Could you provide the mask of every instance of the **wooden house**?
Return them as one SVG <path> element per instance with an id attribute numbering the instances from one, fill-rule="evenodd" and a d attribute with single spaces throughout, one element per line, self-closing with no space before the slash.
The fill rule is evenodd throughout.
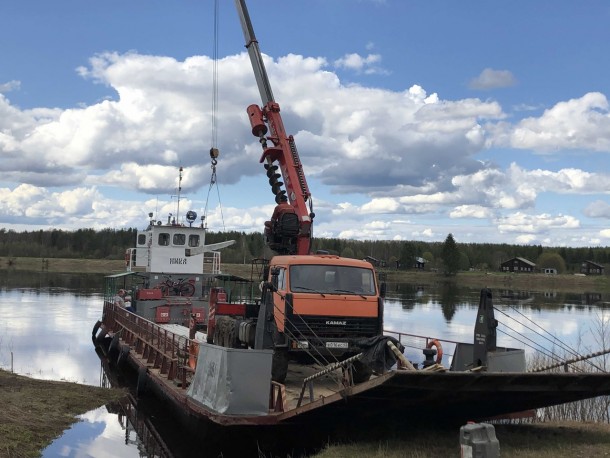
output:
<path id="1" fill-rule="evenodd" d="M 587 275 L 603 275 L 604 273 L 604 266 L 600 264 L 596 263 L 592 261 L 585 261 L 581 264 L 581 268 L 580 272 Z"/>
<path id="2" fill-rule="evenodd" d="M 378 267 L 386 267 L 386 261 L 384 260 L 380 260 L 371 256 L 367 256 L 363 259 L 366 261 L 370 262 L 373 266 Z"/>
<path id="3" fill-rule="evenodd" d="M 515 257 L 504 262 L 500 266 L 500 271 L 505 272 L 523 272 L 530 273 L 535 272 L 536 264 L 524 258 L 519 257 Z"/>
<path id="4" fill-rule="evenodd" d="M 421 257 L 416 257 L 414 261 L 414 265 L 413 267 L 418 270 L 425 270 L 425 264 L 428 261 Z"/>

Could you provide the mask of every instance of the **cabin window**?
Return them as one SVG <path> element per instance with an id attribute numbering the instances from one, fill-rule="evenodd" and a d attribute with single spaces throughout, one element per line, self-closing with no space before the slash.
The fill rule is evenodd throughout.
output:
<path id="1" fill-rule="evenodd" d="M 158 238 L 158 242 L 159 246 L 169 246 L 170 236 L 170 234 L 168 233 L 160 233 Z"/>
<path id="2" fill-rule="evenodd" d="M 189 235 L 188 246 L 191 247 L 198 247 L 199 245 L 200 236 L 198 235 Z"/>
<path id="3" fill-rule="evenodd" d="M 277 287 L 278 290 L 286 290 L 286 269 L 284 268 L 279 268 Z"/>
<path id="4" fill-rule="evenodd" d="M 185 245 L 186 237 L 186 235 L 184 234 L 178 233 L 173 235 L 173 245 Z"/>
<path id="5" fill-rule="evenodd" d="M 137 239 L 137 245 L 145 245 L 146 243 L 146 238 L 147 238 L 146 234 L 138 234 Z"/>

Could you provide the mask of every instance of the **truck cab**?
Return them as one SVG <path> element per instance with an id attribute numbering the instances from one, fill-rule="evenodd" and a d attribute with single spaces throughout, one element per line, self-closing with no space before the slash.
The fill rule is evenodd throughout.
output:
<path id="1" fill-rule="evenodd" d="M 369 262 L 330 255 L 286 255 L 273 257 L 270 264 L 269 274 L 274 323 L 273 338 L 273 348 L 278 353 L 287 353 L 278 356 L 276 365 L 285 365 L 284 360 L 295 359 L 309 362 L 316 360 L 328 363 L 339 361 L 359 353 L 358 340 L 382 334 L 383 326 L 383 302 L 373 267 Z"/>

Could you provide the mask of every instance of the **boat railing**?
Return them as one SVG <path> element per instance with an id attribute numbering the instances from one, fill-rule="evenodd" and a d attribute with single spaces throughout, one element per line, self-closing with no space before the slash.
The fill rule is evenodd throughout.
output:
<path id="1" fill-rule="evenodd" d="M 350 365 L 355 361 L 360 359 L 364 354 L 360 353 L 341 361 L 330 364 L 320 371 L 312 375 L 305 378 L 303 382 L 300 395 L 297 403 L 297 407 L 300 407 L 302 403 L 306 389 L 309 388 L 309 401 L 312 402 L 315 400 L 314 393 L 314 387 L 313 382 L 317 379 L 338 369 L 342 369 L 344 371 L 349 370 Z M 341 379 L 345 380 L 346 376 Z"/>
<path id="2" fill-rule="evenodd" d="M 203 263 L 204 263 L 203 269 L 204 273 L 210 273 L 216 275 L 221 273 L 221 255 L 220 251 L 213 251 L 209 252 L 204 252 L 204 259 Z"/>
<path id="3" fill-rule="evenodd" d="M 212 251 L 210 252 L 205 252 L 203 258 L 202 272 L 205 273 L 216 275 L 221 273 L 221 255 L 220 251 Z M 136 260 L 137 248 L 127 248 L 125 255 L 126 272 L 140 271 L 146 269 L 143 267 L 136 268 Z M 143 248 L 139 249 L 143 251 Z"/>
<path id="4" fill-rule="evenodd" d="M 169 380 L 181 381 L 184 388 L 186 388 L 186 379 L 188 371 L 186 369 L 188 357 L 188 338 L 176 334 L 119 306 L 109 303 L 105 303 L 105 321 L 115 333 L 120 333 L 120 338 L 145 360 L 149 368 L 156 369 Z"/>
<path id="5" fill-rule="evenodd" d="M 126 271 L 128 272 L 132 272 L 134 267 L 135 267 L 136 261 L 136 255 L 137 249 L 135 248 L 129 248 L 126 250 L 125 257 Z"/>

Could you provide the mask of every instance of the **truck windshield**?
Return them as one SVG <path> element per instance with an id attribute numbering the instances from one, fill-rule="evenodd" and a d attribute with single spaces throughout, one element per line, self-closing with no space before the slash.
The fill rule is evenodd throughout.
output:
<path id="1" fill-rule="evenodd" d="M 289 267 L 289 284 L 291 292 L 315 292 L 325 294 L 375 295 L 375 288 L 374 275 L 371 269 L 344 266 L 330 265 L 294 265 Z"/>

